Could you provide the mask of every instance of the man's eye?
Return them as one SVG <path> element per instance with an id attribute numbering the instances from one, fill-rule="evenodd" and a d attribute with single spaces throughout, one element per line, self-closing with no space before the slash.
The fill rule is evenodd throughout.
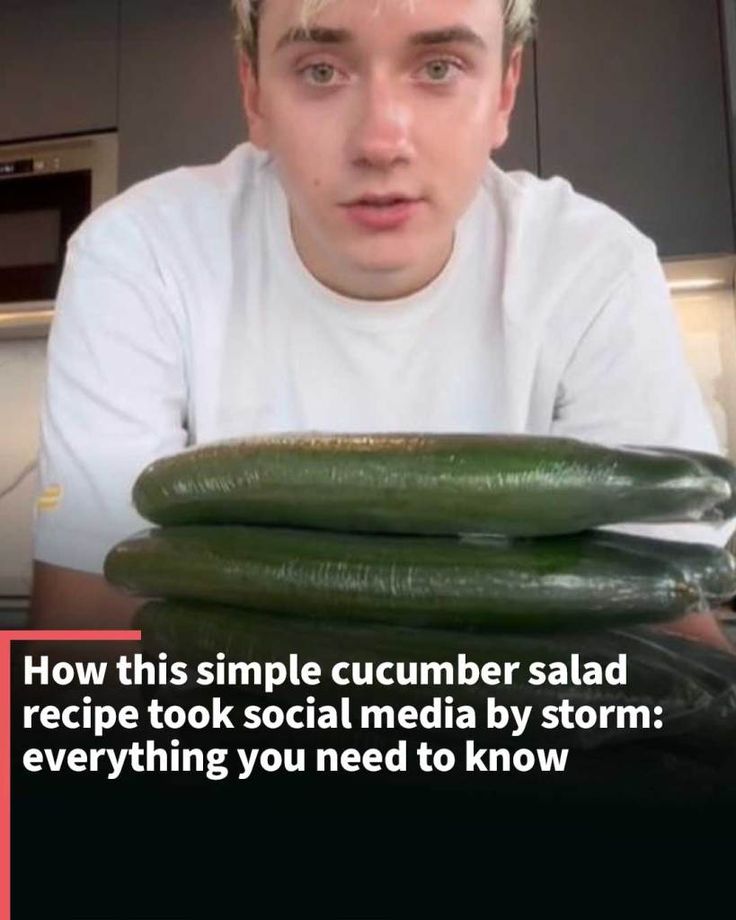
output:
<path id="1" fill-rule="evenodd" d="M 335 82 L 336 73 L 336 68 L 332 65 L 325 63 L 319 63 L 306 66 L 299 73 L 306 78 L 308 83 L 315 85 L 329 85 Z"/>
<path id="2" fill-rule="evenodd" d="M 423 66 L 423 70 L 431 83 L 445 83 L 452 79 L 460 69 L 459 65 L 450 60 L 444 59 L 438 59 L 429 62 Z"/>

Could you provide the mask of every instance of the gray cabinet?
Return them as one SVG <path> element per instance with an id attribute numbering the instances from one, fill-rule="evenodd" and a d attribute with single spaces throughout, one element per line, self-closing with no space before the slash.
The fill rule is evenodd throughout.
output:
<path id="1" fill-rule="evenodd" d="M 728 125 L 719 22 L 720 0 L 546 0 L 540 6 L 537 65 L 540 160 L 542 176 L 563 175 L 580 191 L 602 200 L 625 215 L 657 242 L 662 257 L 734 250 L 733 208 L 728 143 Z"/>
<path id="2" fill-rule="evenodd" d="M 492 157 L 499 166 L 506 170 L 522 169 L 535 173 L 539 173 L 536 96 L 536 48 L 531 42 L 525 49 L 522 68 L 522 76 L 512 117 L 508 142 Z"/>
<path id="3" fill-rule="evenodd" d="M 1 0 L 0 9 L 0 142 L 113 128 L 117 121 L 117 34 L 118 0 Z"/>
<path id="4" fill-rule="evenodd" d="M 159 172 L 179 166 L 217 161 L 237 143 L 245 138 L 246 130 L 240 102 L 234 39 L 234 20 L 227 0 L 121 0 L 120 45 L 120 188 Z"/>
<path id="5" fill-rule="evenodd" d="M 727 114 L 730 131 L 731 143 L 731 170 L 732 186 L 734 190 L 734 202 L 736 207 L 736 59 L 736 0 L 720 0 L 721 9 L 722 41 L 725 63 L 725 74 L 727 93 Z"/>

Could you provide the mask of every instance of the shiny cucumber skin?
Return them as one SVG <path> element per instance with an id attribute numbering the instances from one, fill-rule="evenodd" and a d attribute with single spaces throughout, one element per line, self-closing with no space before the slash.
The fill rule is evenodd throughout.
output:
<path id="1" fill-rule="evenodd" d="M 722 455 L 682 449 L 646 448 L 659 454 L 676 455 L 700 464 L 709 473 L 720 478 L 729 483 L 731 490 L 731 498 L 718 504 L 704 515 L 703 520 L 710 521 L 724 521 L 736 516 L 736 466 L 728 459 Z"/>
<path id="2" fill-rule="evenodd" d="M 725 550 L 689 543 L 685 564 L 676 550 L 668 554 L 660 541 L 602 532 L 551 538 L 525 539 L 372 536 L 240 526 L 190 527 L 156 529 L 124 541 L 112 550 L 105 563 L 105 576 L 114 584 L 143 596 L 209 601 L 304 617 L 326 617 L 431 626 L 489 629 L 564 629 L 673 619 L 688 612 L 708 609 L 714 600 L 736 592 L 734 560 Z"/>
<path id="3" fill-rule="evenodd" d="M 729 480 L 692 457 L 631 449 L 614 449 L 569 439 L 539 437 L 528 435 L 376 435 L 267 436 L 197 448 L 152 463 L 139 477 L 133 491 L 134 504 L 141 515 L 156 524 L 243 523 L 365 532 L 439 534 L 474 532 L 518 536 L 532 536 L 575 532 L 617 522 L 698 521 L 733 498 Z"/>

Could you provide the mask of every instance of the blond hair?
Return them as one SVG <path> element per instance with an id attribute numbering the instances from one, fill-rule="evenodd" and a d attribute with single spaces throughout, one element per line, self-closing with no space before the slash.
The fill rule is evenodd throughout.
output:
<path id="1" fill-rule="evenodd" d="M 502 0 L 503 6 L 505 33 L 505 45 L 507 49 L 523 44 L 533 36 L 536 21 L 535 10 L 536 0 Z M 264 0 L 232 0 L 232 5 L 237 15 L 238 21 L 237 42 L 240 49 L 253 61 L 257 62 L 257 49 L 258 23 Z M 305 26 L 311 17 L 316 15 L 333 0 L 302 0 L 302 22 Z"/>

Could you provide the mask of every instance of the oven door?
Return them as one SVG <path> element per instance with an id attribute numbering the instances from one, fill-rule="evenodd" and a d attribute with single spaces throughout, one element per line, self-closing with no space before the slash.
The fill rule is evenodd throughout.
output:
<path id="1" fill-rule="evenodd" d="M 61 275 L 68 239 L 93 209 L 117 192 L 118 137 L 114 132 L 10 145 L 0 147 L 0 339 L 46 336 L 53 313 L 53 305 Z"/>

